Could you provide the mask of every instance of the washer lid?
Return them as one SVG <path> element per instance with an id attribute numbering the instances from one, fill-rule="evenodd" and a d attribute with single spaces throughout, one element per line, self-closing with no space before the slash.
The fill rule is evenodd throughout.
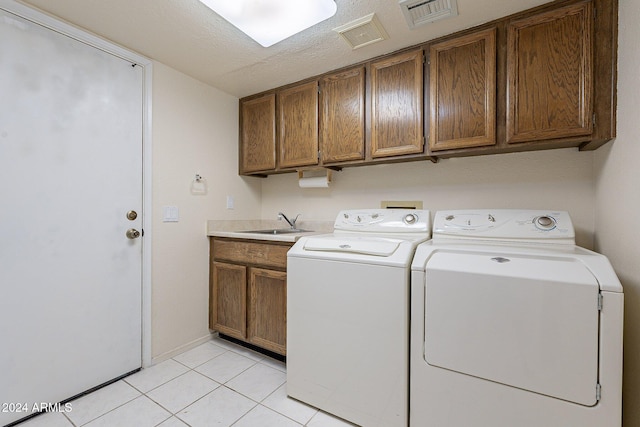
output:
<path id="1" fill-rule="evenodd" d="M 435 251 L 426 264 L 425 361 L 431 365 L 588 406 L 595 405 L 598 374 L 599 285 L 587 267 L 575 258 L 565 257 L 511 255 L 507 252 L 493 254 L 467 251 L 453 252 Z"/>
<path id="2" fill-rule="evenodd" d="M 354 253 L 377 256 L 386 257 L 393 255 L 398 248 L 402 240 L 379 238 L 345 238 L 309 237 L 304 244 L 304 251 L 311 251 L 335 252 L 350 253 Z"/>

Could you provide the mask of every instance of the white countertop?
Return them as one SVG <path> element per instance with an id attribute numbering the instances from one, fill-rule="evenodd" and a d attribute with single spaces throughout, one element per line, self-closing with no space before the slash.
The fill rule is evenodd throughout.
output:
<path id="1" fill-rule="evenodd" d="M 222 237 L 242 239 L 288 242 L 295 242 L 301 237 L 306 235 L 331 233 L 333 230 L 333 222 L 329 221 L 308 221 L 298 220 L 297 227 L 303 230 L 309 230 L 306 232 L 279 234 L 272 234 L 252 233 L 246 232 L 252 230 L 285 229 L 290 227 L 285 221 L 269 220 L 209 220 L 207 223 L 207 236 L 212 237 Z"/>

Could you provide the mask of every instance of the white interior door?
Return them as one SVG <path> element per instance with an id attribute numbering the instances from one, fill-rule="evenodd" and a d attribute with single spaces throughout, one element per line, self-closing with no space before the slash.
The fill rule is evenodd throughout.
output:
<path id="1" fill-rule="evenodd" d="M 142 241 L 124 236 L 128 228 L 142 228 L 142 142 L 143 72 L 139 66 L 4 11 L 0 10 L 0 385 L 0 404 L 14 404 L 13 410 L 0 411 L 0 426 L 28 415 L 34 404 L 58 402 L 141 367 L 141 285 Z M 131 221 L 126 215 L 129 210 L 137 211 L 137 219 Z"/>

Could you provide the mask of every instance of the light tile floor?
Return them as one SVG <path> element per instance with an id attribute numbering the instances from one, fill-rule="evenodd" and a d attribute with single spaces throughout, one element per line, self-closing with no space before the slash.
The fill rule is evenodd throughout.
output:
<path id="1" fill-rule="evenodd" d="M 46 413 L 20 424 L 19 427 L 186 427 L 229 427 L 347 427 L 351 424 L 290 398 L 286 394 L 286 367 L 284 363 L 216 337 L 212 340 L 173 358 L 148 368 L 71 402 L 72 411 Z"/>

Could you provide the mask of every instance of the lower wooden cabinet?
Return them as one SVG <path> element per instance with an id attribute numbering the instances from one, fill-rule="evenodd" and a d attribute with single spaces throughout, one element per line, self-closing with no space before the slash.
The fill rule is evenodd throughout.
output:
<path id="1" fill-rule="evenodd" d="M 279 242 L 263 242 L 238 240 L 223 238 L 211 238 L 211 252 L 209 325 L 210 329 L 282 355 L 286 355 L 286 253 L 293 243 Z"/>
<path id="2" fill-rule="evenodd" d="M 246 266 L 230 264 L 221 262 L 212 262 L 212 281 L 211 285 L 212 305 L 210 308 L 211 321 L 210 327 L 222 333 L 238 339 L 245 340 L 247 335 L 246 332 L 246 311 L 247 305 Z"/>
<path id="3" fill-rule="evenodd" d="M 248 326 L 248 332 L 247 341 L 258 346 L 280 354 L 286 354 L 286 272 L 257 268 L 249 268 L 249 303 L 247 312 Z"/>

